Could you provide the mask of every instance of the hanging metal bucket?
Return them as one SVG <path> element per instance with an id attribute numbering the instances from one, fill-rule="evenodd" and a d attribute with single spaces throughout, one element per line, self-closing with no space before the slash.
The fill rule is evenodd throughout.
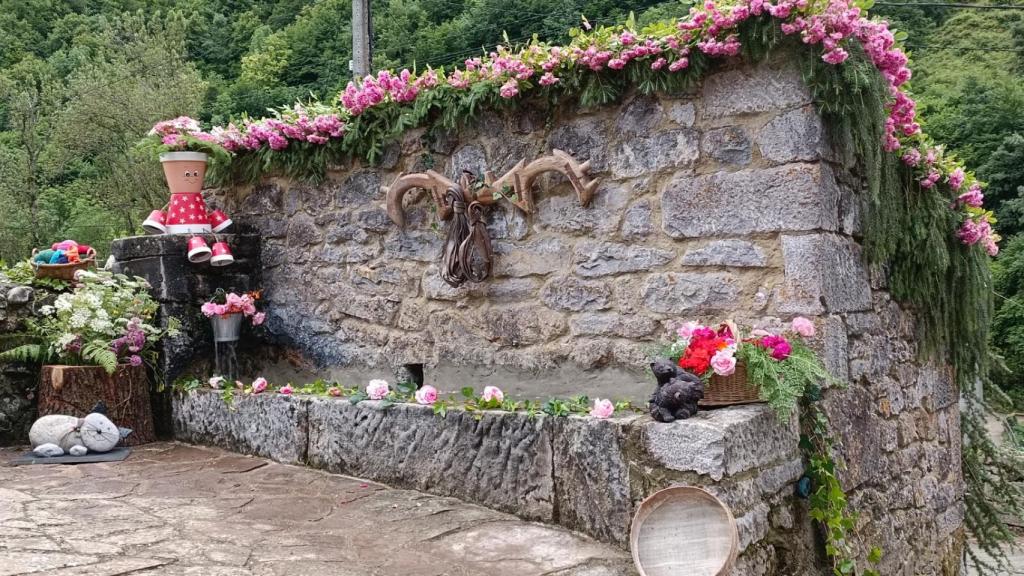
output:
<path id="1" fill-rule="evenodd" d="M 215 342 L 234 342 L 239 340 L 240 330 L 243 318 L 242 313 L 235 313 L 210 317 L 212 324 Z"/>

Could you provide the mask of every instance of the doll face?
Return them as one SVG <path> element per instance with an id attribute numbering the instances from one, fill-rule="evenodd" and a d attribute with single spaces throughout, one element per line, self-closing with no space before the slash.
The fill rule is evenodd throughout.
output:
<path id="1" fill-rule="evenodd" d="M 184 181 L 188 184 L 193 185 L 201 182 L 202 177 L 200 170 L 185 170 L 184 173 Z"/>

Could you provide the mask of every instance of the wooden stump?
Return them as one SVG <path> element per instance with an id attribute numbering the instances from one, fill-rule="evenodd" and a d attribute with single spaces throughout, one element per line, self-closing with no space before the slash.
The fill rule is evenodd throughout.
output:
<path id="1" fill-rule="evenodd" d="M 64 414 L 83 417 L 100 401 L 104 401 L 107 407 L 107 416 L 118 426 L 132 429 L 133 433 L 122 442 L 128 445 L 137 445 L 155 441 L 155 435 L 150 400 L 148 374 L 144 366 L 134 366 L 123 364 L 118 366 L 115 374 L 108 374 L 103 368 L 94 366 L 64 366 L 48 365 L 42 367 L 38 409 L 40 416 L 52 414 Z"/>

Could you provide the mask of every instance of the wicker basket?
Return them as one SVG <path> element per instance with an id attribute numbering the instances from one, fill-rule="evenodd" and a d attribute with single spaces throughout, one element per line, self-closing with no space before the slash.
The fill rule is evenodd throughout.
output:
<path id="1" fill-rule="evenodd" d="M 35 269 L 35 276 L 38 278 L 52 278 L 70 282 L 74 280 L 74 275 L 76 271 L 86 269 L 95 265 L 95 250 L 90 248 L 89 252 L 78 263 L 56 264 L 43 264 L 35 262 L 34 259 L 38 251 L 34 249 L 32 255 L 32 264 Z"/>
<path id="2" fill-rule="evenodd" d="M 726 406 L 762 402 L 759 396 L 759 390 L 757 386 L 748 382 L 745 366 L 741 364 L 737 364 L 735 371 L 732 375 L 727 376 L 713 375 L 710 381 L 705 387 L 704 398 L 699 401 L 699 406 L 706 407 Z"/>

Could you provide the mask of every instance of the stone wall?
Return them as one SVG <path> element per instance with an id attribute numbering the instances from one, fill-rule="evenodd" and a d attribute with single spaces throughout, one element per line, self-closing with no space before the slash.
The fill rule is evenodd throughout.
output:
<path id="1" fill-rule="evenodd" d="M 841 442 L 842 479 L 858 512 L 864 540 L 884 546 L 883 574 L 952 574 L 962 541 L 962 481 L 956 391 L 948 368 L 919 361 L 913 317 L 888 295 L 884 271 L 869 270 L 862 259 L 860 182 L 828 137 L 797 70 L 783 58 L 754 67 L 736 64 L 713 71 L 693 93 L 654 97 L 630 95 L 621 104 L 586 110 L 529 103 L 508 112 L 486 114 L 462 132 L 439 135 L 415 130 L 386 151 L 379 166 L 354 162 L 336 167 L 321 185 L 272 179 L 253 187 L 221 191 L 221 201 L 242 229 L 261 234 L 269 337 L 350 384 L 406 363 L 425 364 L 427 380 L 444 390 L 492 382 L 521 397 L 581 393 L 599 396 L 643 398 L 652 385 L 642 372 L 650 348 L 679 321 L 731 319 L 769 328 L 800 314 L 813 318 L 819 330 L 814 342 L 832 373 L 848 387 L 826 391 L 825 403 Z M 442 238 L 425 194 L 407 201 L 408 228 L 402 232 L 385 216 L 382 188 L 400 173 L 434 168 L 454 178 L 463 169 L 501 173 L 523 158 L 529 160 L 557 147 L 589 161 L 601 182 L 591 206 L 581 207 L 566 182 L 551 177 L 540 184 L 533 215 L 502 206 L 490 210 L 489 230 L 496 252 L 495 279 L 453 290 L 437 277 Z"/>
<path id="2" fill-rule="evenodd" d="M 260 246 L 258 237 L 220 233 L 215 238 L 228 243 L 236 260 L 232 265 L 215 267 L 208 263 L 194 264 L 188 261 L 186 245 L 190 235 L 165 234 L 154 236 L 125 237 L 112 242 L 111 253 L 116 259 L 113 271 L 146 279 L 153 288 L 150 293 L 158 303 L 160 325 L 165 328 L 172 317 L 182 324 L 179 336 L 165 338 L 161 343 L 158 378 L 152 396 L 156 433 L 161 437 L 172 436 L 171 421 L 170 386 L 178 377 L 212 373 L 213 344 L 211 323 L 201 314 L 200 307 L 219 288 L 229 291 L 242 292 L 257 289 L 260 281 Z M 244 349 L 257 347 L 257 336 L 249 329 L 242 331 Z M 215 240 L 214 235 L 206 235 L 207 244 L 212 246 Z"/>
<path id="3" fill-rule="evenodd" d="M 0 364 L 0 446 L 20 445 L 27 443 L 28 431 L 36 416 L 37 408 L 38 367 L 17 363 Z M 0 272 L 0 352 L 24 342 L 19 335 L 25 330 L 25 321 L 35 316 L 38 308 L 50 295 L 47 291 L 12 283 Z"/>

